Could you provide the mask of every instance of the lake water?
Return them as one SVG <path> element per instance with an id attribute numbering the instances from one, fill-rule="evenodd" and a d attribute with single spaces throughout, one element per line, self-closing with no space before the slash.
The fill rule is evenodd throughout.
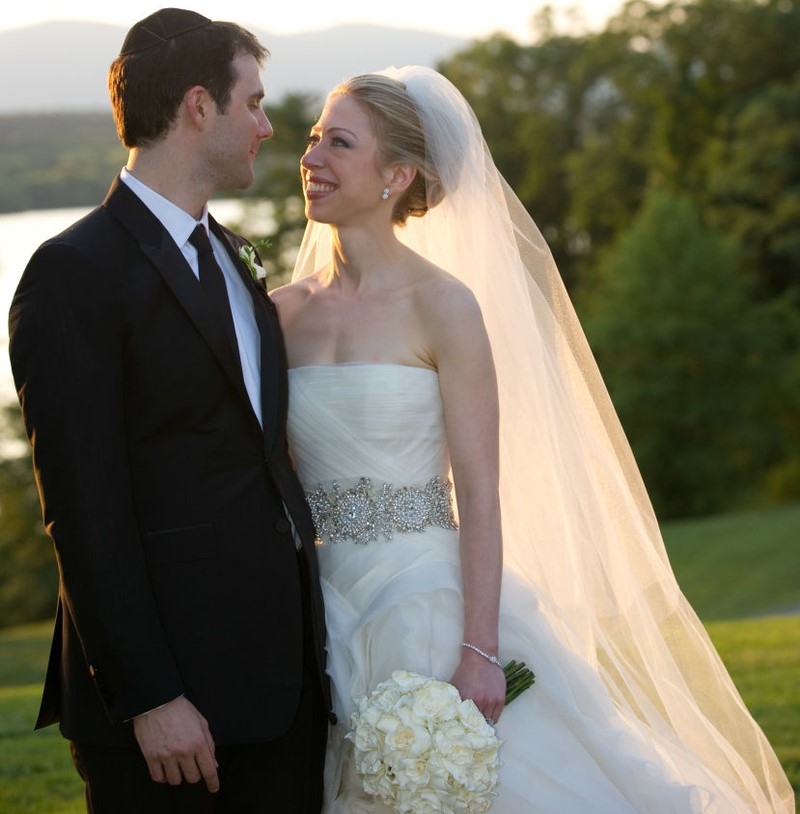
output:
<path id="1" fill-rule="evenodd" d="M 22 273 L 31 255 L 43 241 L 59 232 L 90 211 L 92 207 L 39 210 L 7 214 L 0 214 L 0 404 L 16 400 L 8 356 L 8 338 L 7 317 L 12 297 Z M 243 206 L 238 200 L 213 201 L 209 208 L 216 218 L 224 224 L 239 219 Z"/>

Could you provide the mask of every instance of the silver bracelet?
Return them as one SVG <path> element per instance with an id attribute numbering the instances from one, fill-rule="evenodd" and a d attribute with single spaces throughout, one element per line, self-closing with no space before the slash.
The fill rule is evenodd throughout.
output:
<path id="1" fill-rule="evenodd" d="M 461 646 L 472 650 L 486 659 L 491 663 L 501 668 L 504 667 L 498 657 L 490 654 L 474 645 L 467 642 L 462 642 Z"/>

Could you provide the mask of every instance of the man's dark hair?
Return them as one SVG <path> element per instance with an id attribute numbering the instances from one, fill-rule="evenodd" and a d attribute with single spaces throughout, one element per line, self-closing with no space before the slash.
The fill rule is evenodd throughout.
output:
<path id="1" fill-rule="evenodd" d="M 233 60 L 240 55 L 251 55 L 261 64 L 270 54 L 251 32 L 233 23 L 220 21 L 209 21 L 175 36 L 158 40 L 138 50 L 123 50 L 109 68 L 108 86 L 119 138 L 127 148 L 148 146 L 166 134 L 174 121 L 180 104 L 187 90 L 197 84 L 208 90 L 220 112 L 225 113 L 230 99 L 230 93 L 238 78 Z"/>

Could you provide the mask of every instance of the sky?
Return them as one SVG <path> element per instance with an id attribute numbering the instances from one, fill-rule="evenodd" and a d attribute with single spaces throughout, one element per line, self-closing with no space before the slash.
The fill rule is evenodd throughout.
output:
<path id="1" fill-rule="evenodd" d="M 345 23 L 367 23 L 445 32 L 459 37 L 484 38 L 494 32 L 500 31 L 523 43 L 531 37 L 530 21 L 534 13 L 546 4 L 546 0 L 488 0 L 473 4 L 470 12 L 462 8 L 453 13 L 453 5 L 436 0 L 405 0 L 393 3 L 385 0 L 322 0 L 318 3 L 281 0 L 274 2 L 247 0 L 216 0 L 212 2 L 195 1 L 186 4 L 172 0 L 163 4 L 189 8 L 215 19 L 225 19 L 277 34 L 287 34 L 322 29 Z M 0 20 L 0 30 L 14 29 L 56 20 L 94 21 L 129 26 L 161 7 L 160 3 L 135 0 L 118 3 L 105 0 L 35 0 L 35 2 L 13 2 L 5 4 Z M 624 0 L 550 0 L 549 4 L 559 12 L 575 7 L 590 28 L 601 28 L 607 19 L 621 8 Z"/>

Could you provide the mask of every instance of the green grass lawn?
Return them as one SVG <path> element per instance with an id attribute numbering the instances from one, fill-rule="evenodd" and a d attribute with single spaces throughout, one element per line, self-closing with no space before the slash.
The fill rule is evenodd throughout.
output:
<path id="1" fill-rule="evenodd" d="M 800 504 L 774 510 L 718 516 L 700 520 L 664 523 L 663 532 L 666 546 L 679 584 L 701 619 L 706 622 L 788 612 L 800 613 Z"/>
<path id="2" fill-rule="evenodd" d="M 706 628 L 749 710 L 768 738 L 794 790 L 796 799 L 796 812 L 800 813 L 800 697 L 797 689 L 800 681 L 800 616 L 781 616 L 747 620 L 709 623 Z"/>
<path id="3" fill-rule="evenodd" d="M 794 788 L 796 797 L 800 794 L 800 605 L 800 504 L 777 509 L 666 523 L 663 527 L 664 539 L 676 577 L 683 591 L 702 620 L 749 709 L 769 739 Z M 800 814 L 799 799 L 795 809 Z"/>
<path id="4" fill-rule="evenodd" d="M 66 744 L 54 726 L 34 733 L 33 726 L 38 709 L 42 680 L 46 666 L 52 622 L 0 630 L 0 811 L 4 814 L 85 814 L 82 785 L 72 765 Z"/>
<path id="5" fill-rule="evenodd" d="M 768 736 L 797 794 L 800 790 L 800 643 L 800 505 L 771 511 L 665 524 L 664 537 L 679 584 L 708 627 L 709 633 L 750 711 Z M 65 743 L 55 728 L 32 732 L 49 648 L 51 622 L 0 630 L 0 811 L 4 814 L 84 814 L 82 786 L 72 766 Z"/>

